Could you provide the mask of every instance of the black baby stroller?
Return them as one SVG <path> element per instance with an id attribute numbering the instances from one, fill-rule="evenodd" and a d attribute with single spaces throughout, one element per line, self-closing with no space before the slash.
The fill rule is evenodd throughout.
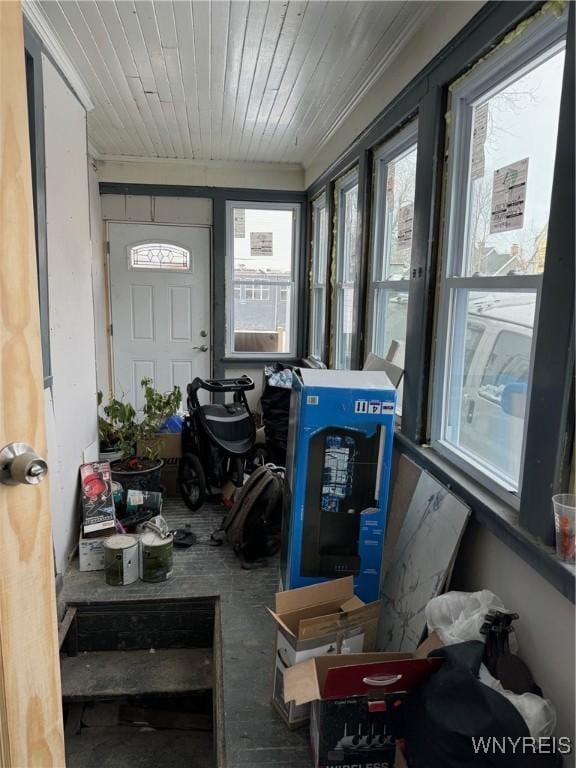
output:
<path id="1" fill-rule="evenodd" d="M 187 388 L 187 402 L 189 413 L 186 417 L 182 437 L 182 455 L 179 473 L 180 492 L 186 505 L 193 510 L 199 509 L 212 487 L 221 489 L 229 479 L 237 486 L 242 486 L 246 457 L 253 448 L 256 437 L 255 423 L 244 392 L 255 389 L 253 380 L 246 376 L 235 379 L 215 379 L 203 380 L 197 377 Z M 214 393 L 233 393 L 233 402 L 225 404 L 215 403 L 201 406 L 198 397 L 199 389 Z"/>

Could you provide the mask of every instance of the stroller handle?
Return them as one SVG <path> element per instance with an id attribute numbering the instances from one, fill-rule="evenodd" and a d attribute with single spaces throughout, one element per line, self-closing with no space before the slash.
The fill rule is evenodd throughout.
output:
<path id="1" fill-rule="evenodd" d="M 211 379 L 203 380 L 197 376 L 189 386 L 190 391 L 197 392 L 200 388 L 212 392 L 228 392 L 249 391 L 254 389 L 254 382 L 252 378 L 245 375 L 232 379 Z"/>

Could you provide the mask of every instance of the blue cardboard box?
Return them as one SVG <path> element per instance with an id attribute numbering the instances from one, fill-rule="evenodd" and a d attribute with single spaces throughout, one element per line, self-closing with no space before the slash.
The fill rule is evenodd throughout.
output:
<path id="1" fill-rule="evenodd" d="M 303 369 L 295 376 L 290 410 L 281 561 L 282 589 L 292 589 L 350 575 L 354 576 L 355 594 L 366 602 L 377 600 L 379 596 L 383 546 L 385 536 L 395 412 L 396 392 L 385 373 L 380 371 L 346 371 Z"/>

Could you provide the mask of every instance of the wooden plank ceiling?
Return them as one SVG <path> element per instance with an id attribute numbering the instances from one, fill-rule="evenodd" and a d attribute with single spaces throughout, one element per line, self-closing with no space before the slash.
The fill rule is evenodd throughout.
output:
<path id="1" fill-rule="evenodd" d="M 41 0 L 41 10 L 53 34 L 68 55 L 88 89 L 95 106 L 88 116 L 89 139 L 100 155 L 235 161 L 263 161 L 308 163 L 340 125 L 421 24 L 431 3 L 414 1 L 352 2 L 227 0 Z"/>

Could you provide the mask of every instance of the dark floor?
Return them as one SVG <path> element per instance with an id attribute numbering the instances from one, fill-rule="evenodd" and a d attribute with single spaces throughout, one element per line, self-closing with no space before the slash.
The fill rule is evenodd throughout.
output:
<path id="1" fill-rule="evenodd" d="M 171 527 L 180 527 L 189 522 L 199 539 L 189 550 L 175 550 L 174 572 L 171 580 L 158 584 L 150 584 L 139 581 L 126 587 L 113 587 L 106 585 L 103 572 L 79 572 L 75 561 L 68 570 L 59 598 L 61 604 L 78 601 L 112 601 L 116 600 L 208 597 L 219 597 L 221 619 L 225 761 L 221 759 L 218 768 L 274 768 L 281 765 L 296 768 L 310 768 L 307 729 L 291 733 L 270 706 L 274 649 L 274 624 L 266 609 L 273 606 L 278 583 L 278 566 L 276 560 L 263 569 L 243 570 L 234 554 L 227 546 L 213 547 L 209 545 L 210 533 L 221 524 L 223 509 L 208 506 L 198 513 L 192 513 L 178 502 L 166 500 L 164 511 Z M 203 766 L 200 762 L 182 761 L 181 766 Z M 99 768 L 108 764 L 100 761 Z"/>
<path id="2" fill-rule="evenodd" d="M 212 733 L 193 732 L 177 730 L 148 730 L 126 726 L 117 726 L 113 727 L 99 726 L 81 729 L 83 734 L 66 738 L 66 754 L 67 768 L 167 768 L 213 768 L 215 764 L 212 754 Z"/>
<path id="3" fill-rule="evenodd" d="M 106 702 L 79 702 L 66 705 L 66 722 L 65 727 L 67 768 L 160 768 L 215 768 L 216 764 L 212 746 L 213 738 L 210 719 L 207 715 L 194 714 L 189 702 L 181 699 L 173 700 L 167 705 L 167 698 L 140 700 L 136 702 L 124 699 L 117 699 Z"/>

